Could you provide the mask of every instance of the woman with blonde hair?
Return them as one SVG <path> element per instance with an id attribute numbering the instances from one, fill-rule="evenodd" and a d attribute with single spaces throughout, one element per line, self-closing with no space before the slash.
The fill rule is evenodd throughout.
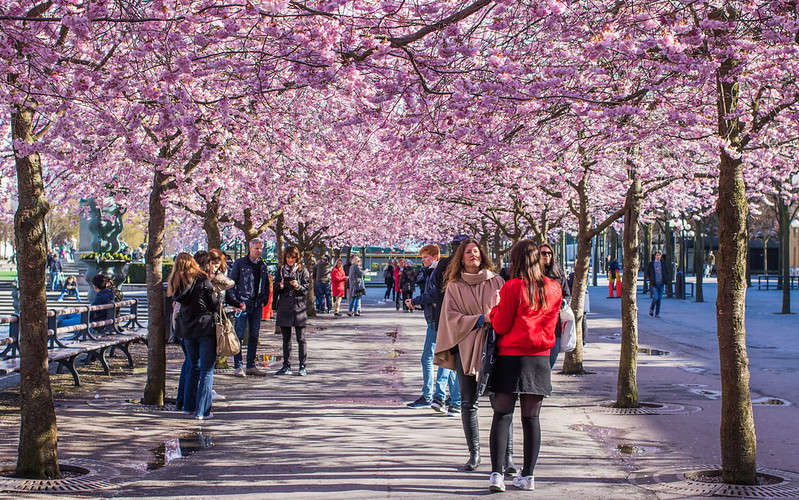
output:
<path id="1" fill-rule="evenodd" d="M 492 470 L 489 480 L 489 490 L 504 491 L 504 463 L 514 407 L 518 398 L 521 402 L 522 424 L 524 435 L 524 461 L 521 473 L 513 479 L 513 486 L 523 490 L 534 490 L 533 470 L 539 454 L 541 434 L 539 415 L 543 399 L 551 394 L 551 368 L 549 362 L 550 350 L 555 344 L 555 329 L 558 321 L 562 297 L 562 284 L 545 276 L 541 266 L 541 257 L 538 246 L 532 240 L 521 240 L 513 246 L 510 253 L 510 279 L 501 289 L 499 302 L 489 315 L 493 327 L 498 336 L 496 362 L 489 382 L 490 390 L 494 391 L 493 414 L 490 439 Z"/>
<path id="2" fill-rule="evenodd" d="M 499 291 L 504 283 L 503 279 L 492 271 L 493 264 L 488 254 L 479 242 L 471 237 L 461 242 L 450 261 L 445 276 L 445 290 L 439 322 L 434 361 L 436 365 L 456 371 L 461 393 L 461 418 L 470 458 L 464 466 L 464 470 L 474 470 L 480 465 L 480 452 L 478 410 L 478 378 L 486 330 L 489 325 L 489 313 L 499 300 Z"/>
<path id="3" fill-rule="evenodd" d="M 348 282 L 349 280 L 350 301 L 348 313 L 349 316 L 360 316 L 361 306 L 361 299 L 365 292 L 364 273 L 360 267 L 361 261 L 360 257 L 356 255 L 351 258 L 351 265 L 349 271 Z"/>
<path id="4" fill-rule="evenodd" d="M 177 336 L 182 337 L 186 355 L 190 361 L 190 368 L 185 376 L 185 383 L 180 402 L 185 413 L 194 413 L 196 419 L 203 420 L 214 417 L 211 412 L 214 362 L 216 358 L 216 330 L 214 315 L 219 306 L 218 296 L 206 273 L 201 269 L 193 257 L 186 253 L 182 253 L 177 256 L 168 283 L 168 292 L 180 306 L 175 323 Z"/>

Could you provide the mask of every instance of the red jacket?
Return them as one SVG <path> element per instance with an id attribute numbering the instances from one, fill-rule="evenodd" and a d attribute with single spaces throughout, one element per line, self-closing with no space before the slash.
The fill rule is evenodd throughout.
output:
<path id="1" fill-rule="evenodd" d="M 335 297 L 344 297 L 347 278 L 342 268 L 335 267 L 331 272 L 332 296 Z"/>
<path id="2" fill-rule="evenodd" d="M 547 305 L 545 309 L 533 310 L 529 304 L 526 288 L 522 279 L 517 278 L 506 282 L 500 291 L 500 303 L 490 311 L 491 324 L 498 336 L 498 354 L 510 356 L 549 356 L 550 350 L 555 345 L 555 329 L 558 321 L 562 297 L 562 284 L 548 278 L 544 278 L 545 285 L 544 289 Z"/>

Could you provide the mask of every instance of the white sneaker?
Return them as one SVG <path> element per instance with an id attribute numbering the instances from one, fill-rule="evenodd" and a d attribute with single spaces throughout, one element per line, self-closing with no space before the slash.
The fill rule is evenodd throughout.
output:
<path id="1" fill-rule="evenodd" d="M 195 419 L 198 420 L 208 420 L 213 418 L 214 416 L 215 415 L 211 412 L 210 411 L 208 415 L 199 415 L 195 416 Z"/>
<path id="2" fill-rule="evenodd" d="M 534 475 L 526 476 L 521 476 L 521 472 L 519 475 L 513 477 L 513 486 L 519 489 L 524 490 L 534 490 Z"/>
<path id="3" fill-rule="evenodd" d="M 243 367 L 239 367 L 234 370 L 234 375 L 235 377 L 246 378 L 246 375 Z"/>
<path id="4" fill-rule="evenodd" d="M 225 400 L 226 398 L 225 396 L 218 393 L 214 390 L 212 390 L 212 400 Z"/>
<path id="5" fill-rule="evenodd" d="M 489 483 L 489 490 L 493 492 L 505 492 L 506 489 L 503 474 L 495 472 L 492 472 L 490 476 Z"/>

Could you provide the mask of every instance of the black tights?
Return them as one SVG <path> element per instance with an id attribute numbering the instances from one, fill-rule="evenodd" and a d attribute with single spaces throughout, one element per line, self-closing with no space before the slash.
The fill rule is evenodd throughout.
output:
<path id="1" fill-rule="evenodd" d="M 517 397 L 517 394 L 496 393 L 493 402 L 494 413 L 491 427 L 490 442 L 492 472 L 504 473 L 505 465 L 505 459 L 509 433 L 512 423 L 512 416 Z M 523 477 L 532 475 L 540 450 L 541 434 L 539 416 L 543 400 L 542 395 L 521 394 L 522 425 L 524 438 L 524 460 L 522 472 Z"/>
<path id="2" fill-rule="evenodd" d="M 294 326 L 298 347 L 299 368 L 305 367 L 307 356 L 306 340 L 304 334 L 304 327 L 298 327 Z M 291 327 L 280 327 L 283 339 L 283 366 L 288 367 L 290 366 L 291 343 Z"/>

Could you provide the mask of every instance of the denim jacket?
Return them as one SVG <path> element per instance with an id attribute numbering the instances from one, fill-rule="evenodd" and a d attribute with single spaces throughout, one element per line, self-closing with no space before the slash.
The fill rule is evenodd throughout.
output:
<path id="1" fill-rule="evenodd" d="M 269 284 L 269 273 L 266 265 L 263 260 L 259 258 L 254 264 L 250 259 L 249 256 L 245 256 L 235 261 L 229 272 L 229 277 L 235 282 L 235 286 L 228 291 L 233 300 L 250 306 L 261 307 L 268 303 L 271 291 Z M 260 275 L 260 282 L 258 286 L 258 290 L 255 290 L 255 279 L 256 275 Z"/>

